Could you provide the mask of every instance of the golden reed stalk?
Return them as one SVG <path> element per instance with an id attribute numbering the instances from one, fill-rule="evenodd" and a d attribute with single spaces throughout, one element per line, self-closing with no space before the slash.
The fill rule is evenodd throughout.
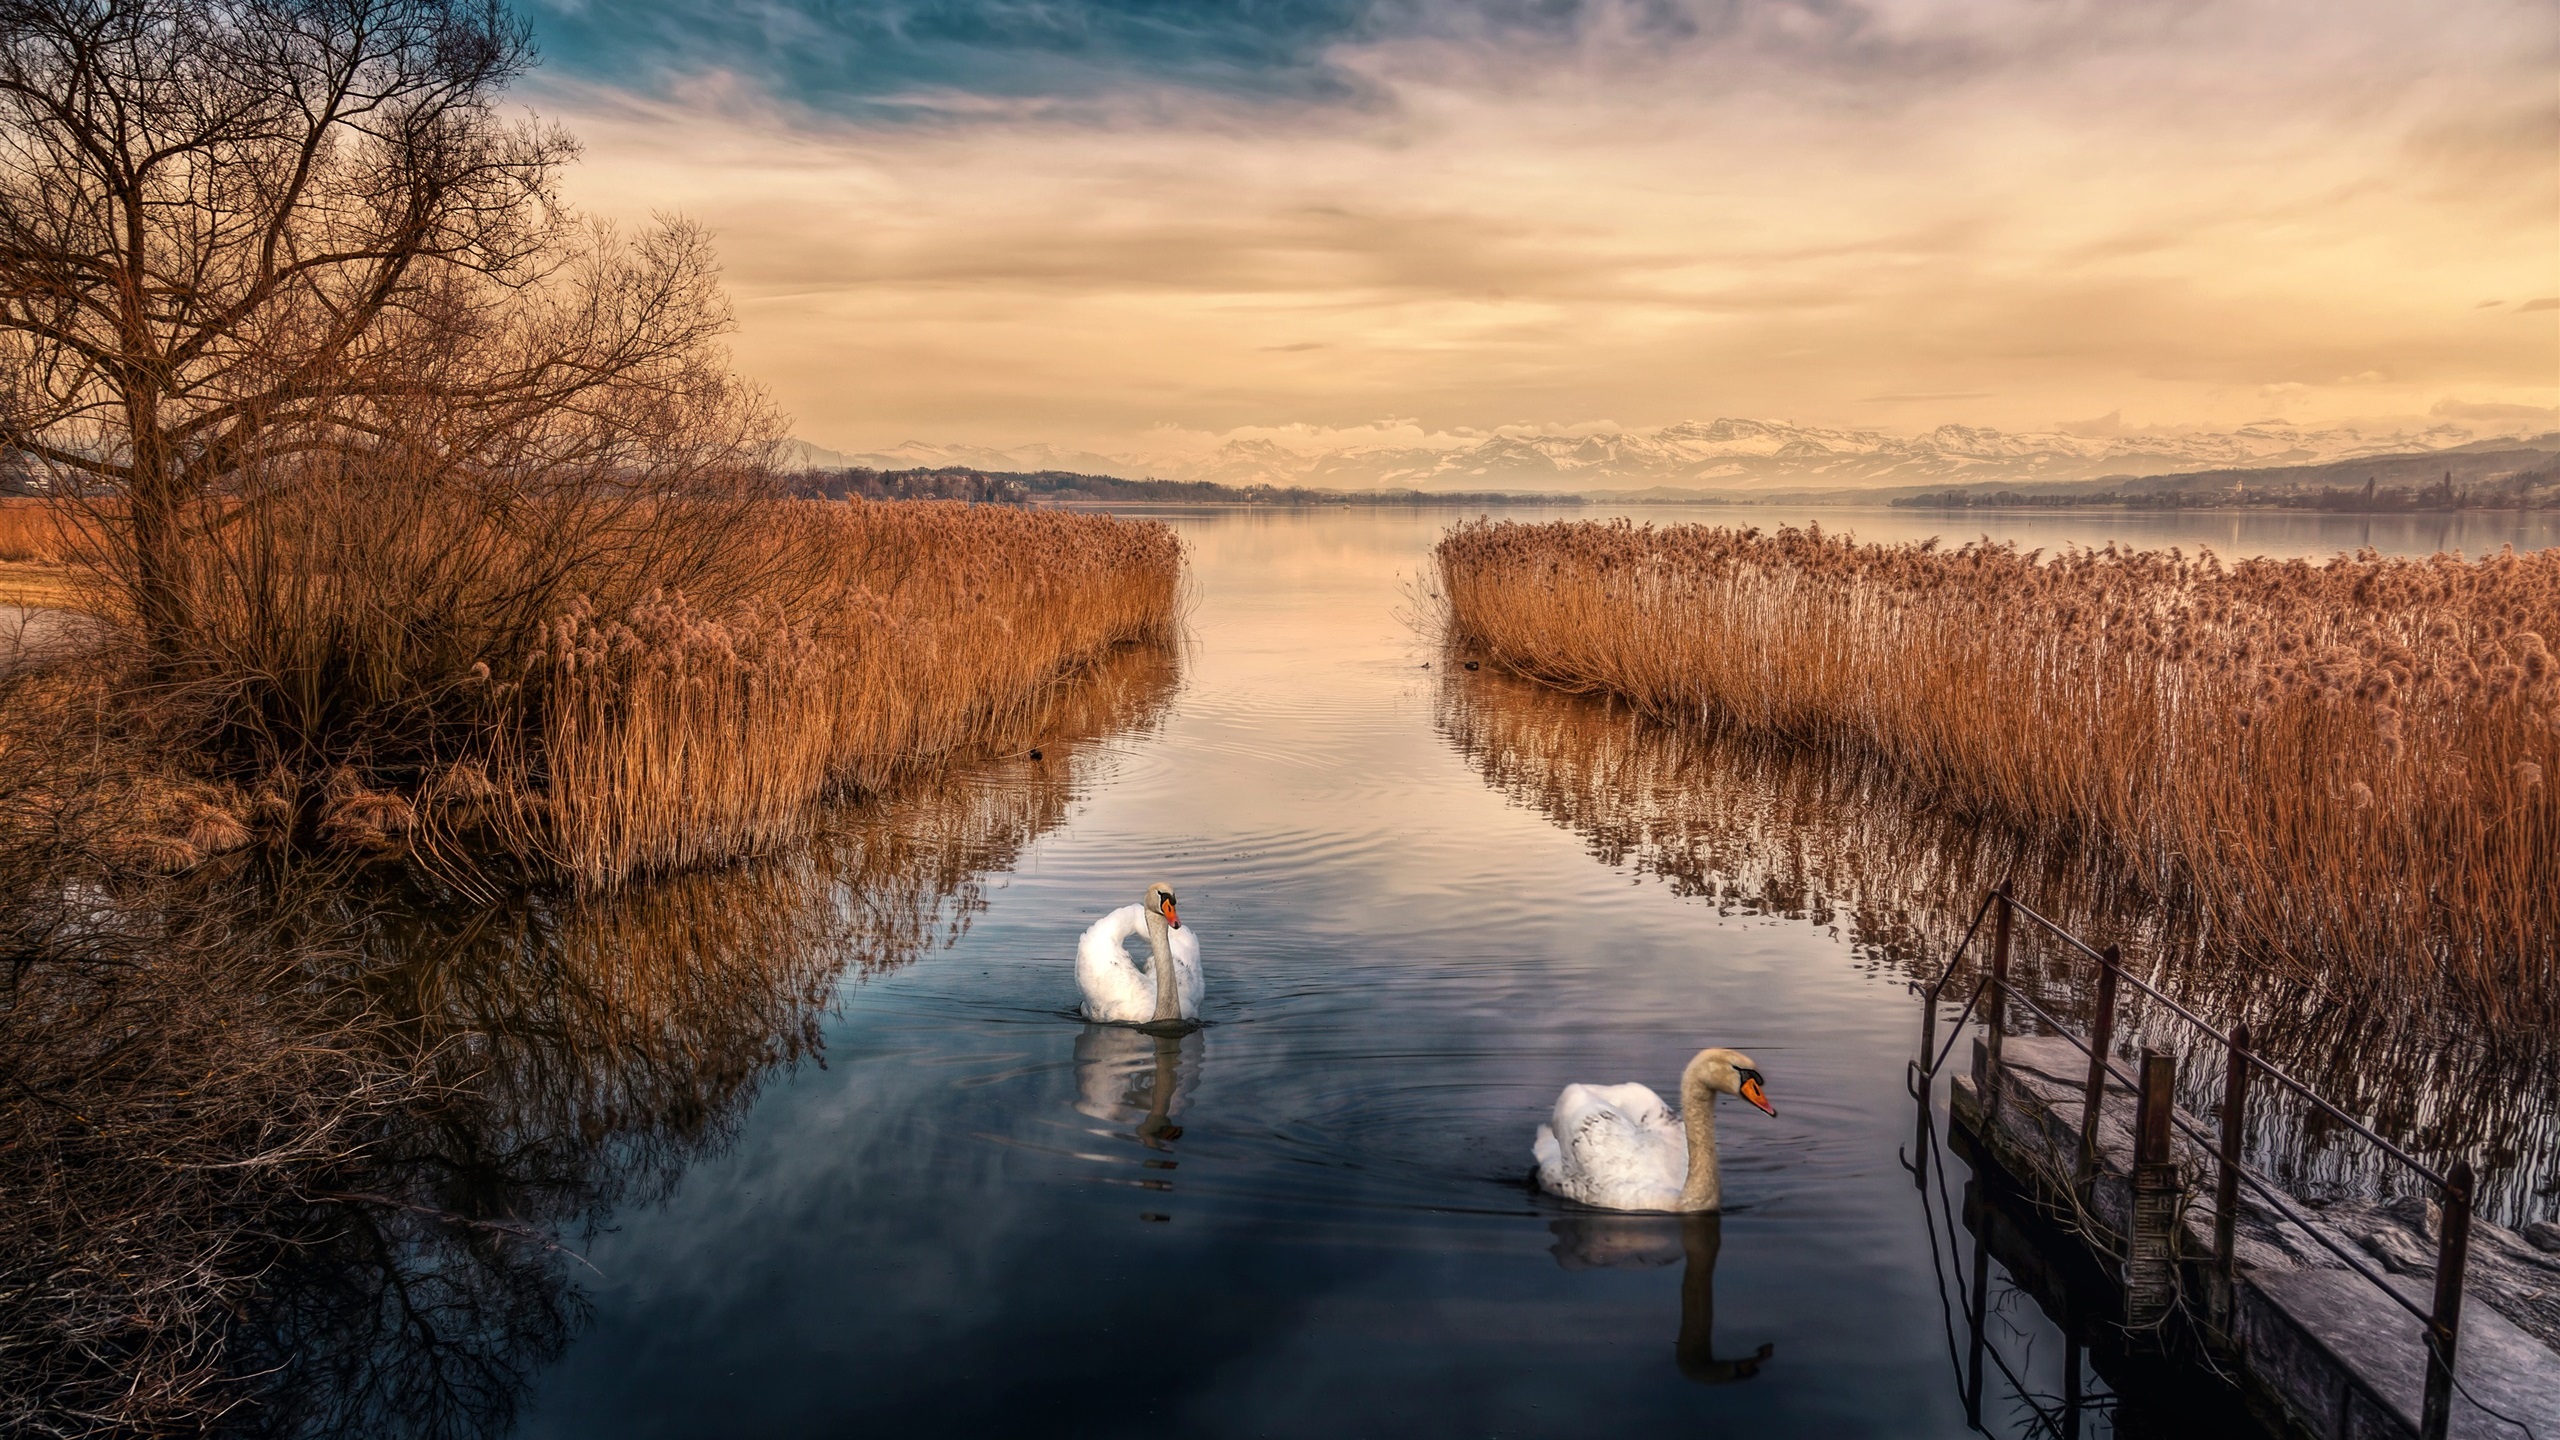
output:
<path id="1" fill-rule="evenodd" d="M 58 508 L 38 499 L 0 499 L 0 563 L 32 563 L 57 564 L 69 561 L 79 546 L 76 523 Z"/>
<path id="2" fill-rule="evenodd" d="M 876 791 L 908 772 L 1013 736 L 1059 683 L 1122 644 L 1169 639 L 1176 623 L 1183 562 L 1178 539 L 1160 523 L 949 504 L 852 502 L 778 504 L 764 518 L 778 573 L 794 577 L 790 598 L 750 599 L 713 615 L 675 594 L 654 594 L 612 616 L 580 603 L 554 621 L 524 669 L 540 718 L 553 857 L 587 887 L 768 849 L 803 832 L 816 801 L 833 790 Z"/>
<path id="3" fill-rule="evenodd" d="M 398 475 L 299 488 L 284 502 L 220 510 L 196 530 L 175 586 L 189 620 L 174 654 L 146 658 L 115 644 L 0 694 L 10 714 L 74 692 L 117 712 L 111 731 L 148 737 L 110 771 L 135 799 L 136 830 L 115 852 L 143 869 L 177 870 L 261 838 L 407 855 L 457 879 L 490 847 L 554 865 L 584 890 L 770 850 L 803 836 L 824 796 L 872 792 L 953 757 L 1036 743 L 1055 691 L 1121 646 L 1170 640 L 1178 623 L 1183 572 L 1181 543 L 1163 523 L 942 502 L 636 501 L 601 487 L 519 502 Z M 122 614 L 124 556 L 72 507 L 0 506 L 14 544 L 76 572 L 74 601 L 104 615 Z"/>
<path id="4" fill-rule="evenodd" d="M 2320 564 L 2103 548 L 2045 556 L 2002 543 L 1865 545 L 1819 531 L 1479 521 L 1452 529 L 1435 552 L 1451 640 L 1505 668 L 1566 688 L 1613 692 L 1658 719 L 1715 725 L 1890 762 L 1915 789 L 1968 815 L 2113 852 L 2158 895 L 2198 903 L 2217 930 L 2301 977 L 2453 1005 L 2493 1024 L 2547 1027 L 2560 1017 L 2560 807 L 2543 778 L 2560 765 L 2560 670 L 2544 638 L 2560 623 L 2560 552 L 2399 560 L 2364 551 Z"/>

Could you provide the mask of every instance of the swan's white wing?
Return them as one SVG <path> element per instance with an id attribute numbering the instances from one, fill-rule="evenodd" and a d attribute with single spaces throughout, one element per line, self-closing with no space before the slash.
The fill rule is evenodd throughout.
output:
<path id="1" fill-rule="evenodd" d="M 1084 932 L 1077 945 L 1076 976 L 1083 998 L 1083 1013 L 1091 1020 L 1122 1023 L 1142 1023 L 1154 1017 L 1153 983 L 1124 951 L 1123 941 L 1144 928 L 1145 907 L 1133 904 L 1105 914 Z"/>
<path id="2" fill-rule="evenodd" d="M 1685 1134 L 1657 1095 L 1646 1086 L 1632 1083 L 1613 1086 L 1569 1085 L 1561 1092 L 1548 1127 L 1542 1127 L 1536 1148 L 1541 1185 L 1552 1192 L 1602 1208 L 1625 1210 L 1675 1210 L 1686 1173 Z"/>
<path id="3" fill-rule="evenodd" d="M 1170 950 L 1174 960 L 1180 1016 L 1187 1020 L 1198 1020 L 1205 995 L 1205 977 L 1196 930 L 1189 925 L 1169 931 Z"/>

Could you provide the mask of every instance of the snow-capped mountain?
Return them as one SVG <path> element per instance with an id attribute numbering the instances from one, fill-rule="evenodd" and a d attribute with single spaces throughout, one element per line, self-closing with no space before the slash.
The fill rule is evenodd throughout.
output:
<path id="1" fill-rule="evenodd" d="M 836 451 L 795 439 L 785 442 L 781 464 L 786 469 L 870 468 L 884 470 L 932 469 L 957 466 L 986 471 L 1019 472 L 1057 470 L 1138 478 L 1130 466 L 1143 463 L 1132 457 L 1108 455 L 1041 444 L 1003 449 L 964 445 L 941 445 L 911 440 L 884 450 L 855 453 Z"/>
<path id="2" fill-rule="evenodd" d="M 1615 433 L 1571 435 L 1501 434 L 1439 447 L 1361 447 L 1300 451 L 1263 439 L 1229 441 L 1212 452 L 1191 455 L 1101 454 L 1042 445 L 1007 449 L 915 443 L 815 462 L 895 469 L 959 465 L 988 470 L 1065 470 L 1112 475 L 1331 488 L 1617 490 L 1663 487 L 1729 491 L 1906 486 L 1980 482 L 2059 481 L 2349 460 L 2369 455 L 2445 449 L 2483 439 L 2481 433 L 2449 423 L 2411 430 L 2305 429 L 2272 422 L 2225 432 L 2093 436 L 1944 425 L 1919 436 L 1730 418 Z"/>

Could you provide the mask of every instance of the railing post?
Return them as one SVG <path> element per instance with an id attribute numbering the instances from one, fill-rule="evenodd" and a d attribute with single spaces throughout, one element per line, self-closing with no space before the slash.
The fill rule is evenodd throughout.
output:
<path id="1" fill-rule="evenodd" d="M 2174 1056 L 2146 1048 L 2142 1051 L 2136 1117 L 2131 1209 L 2125 1266 L 2126 1325 L 2134 1331 L 2154 1326 L 2164 1319 L 2176 1295 L 2172 1242 L 2178 1211 L 2178 1188 L 2170 1141 L 2175 1071 Z"/>
<path id="2" fill-rule="evenodd" d="M 2222 1105 L 2214 1229 L 2215 1321 L 2228 1333 L 2232 1323 L 2236 1281 L 2235 1264 L 2235 1230 L 2239 1200 L 2239 1185 L 2252 1038 L 2250 1027 L 2243 1021 L 2233 1027 L 2228 1043 L 2226 1080 Z"/>
<path id="3" fill-rule="evenodd" d="M 1986 1220 L 1981 1231 L 1974 1234 L 1974 1250 L 1971 1269 L 1972 1286 L 1967 1309 L 1969 1336 L 1964 1398 L 1968 1422 L 1979 1429 L 1981 1422 L 1981 1401 L 1984 1377 L 1983 1359 L 1986 1341 L 1987 1293 L 1989 1278 L 1989 1224 Z"/>
<path id="4" fill-rule="evenodd" d="M 1929 1114 L 1934 1077 L 1936 1000 L 1937 987 L 1924 987 L 1919 1054 L 1912 1067 L 1914 1082 L 1911 1086 L 1918 1108 L 1915 1124 L 1914 1151 L 1915 1187 L 1925 1190 L 1927 1185 Z M 1941 976 L 1941 985 L 1961 961 L 1963 948 L 1960 944 Z"/>
<path id="5" fill-rule="evenodd" d="M 2094 1016 L 2090 1040 L 2090 1062 L 2086 1080 L 2076 1177 L 2077 1187 L 2084 1198 L 2097 1170 L 2098 1130 L 2107 1078 L 2107 1065 L 2112 1046 L 2120 951 L 2112 944 L 2101 954 Z"/>
<path id="6" fill-rule="evenodd" d="M 2451 1168 L 2444 1189 L 2439 1228 L 2440 1234 L 2433 1309 L 2427 1328 L 2428 1359 L 2421 1440 L 2443 1440 L 2448 1433 L 2475 1180 L 2473 1168 L 2467 1159 L 2458 1159 Z"/>
<path id="7" fill-rule="evenodd" d="M 2003 1042 L 2006 1025 L 2006 997 L 2012 933 L 2011 891 L 2009 882 L 2003 881 L 1996 891 L 1998 901 L 1988 999 L 1987 1032 L 1987 1064 L 1984 1071 L 1984 1107 L 1987 1114 L 1996 1113 L 2003 1088 Z"/>
<path id="8" fill-rule="evenodd" d="M 2075 1333 L 2066 1332 L 2066 1341 L 2062 1404 L 2063 1411 L 2062 1440 L 2078 1440 L 2083 1404 L 2081 1389 L 2082 1346 Z"/>
<path id="9" fill-rule="evenodd" d="M 1935 1002 L 1933 998 L 1924 999 L 1924 1016 L 1921 1058 L 1914 1063 L 1915 1083 L 1912 1087 L 1916 1104 L 1913 1144 L 1915 1189 L 1927 1189 L 1930 1142 L 1931 1098 L 1933 1091 L 1933 1071 L 1926 1067 L 1932 1055 Z"/>

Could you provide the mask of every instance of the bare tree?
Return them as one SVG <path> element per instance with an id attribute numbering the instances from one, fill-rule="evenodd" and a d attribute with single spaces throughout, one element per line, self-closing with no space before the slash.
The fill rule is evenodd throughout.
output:
<path id="1" fill-rule="evenodd" d="M 630 244 L 581 223 L 559 203 L 554 177 L 575 150 L 565 132 L 498 111 L 498 93 L 531 59 L 528 32 L 493 0 L 0 0 L 0 443 L 117 502 L 106 510 L 134 613 L 155 650 L 167 651 L 188 619 L 179 569 L 187 533 L 272 478 L 325 472 L 354 455 L 388 452 L 409 473 L 626 463 L 669 434 L 701 435 L 705 408 L 734 420 L 753 409 L 707 349 L 728 321 L 701 235 L 666 224 Z M 734 441 L 754 428 L 732 423 L 712 431 Z"/>

